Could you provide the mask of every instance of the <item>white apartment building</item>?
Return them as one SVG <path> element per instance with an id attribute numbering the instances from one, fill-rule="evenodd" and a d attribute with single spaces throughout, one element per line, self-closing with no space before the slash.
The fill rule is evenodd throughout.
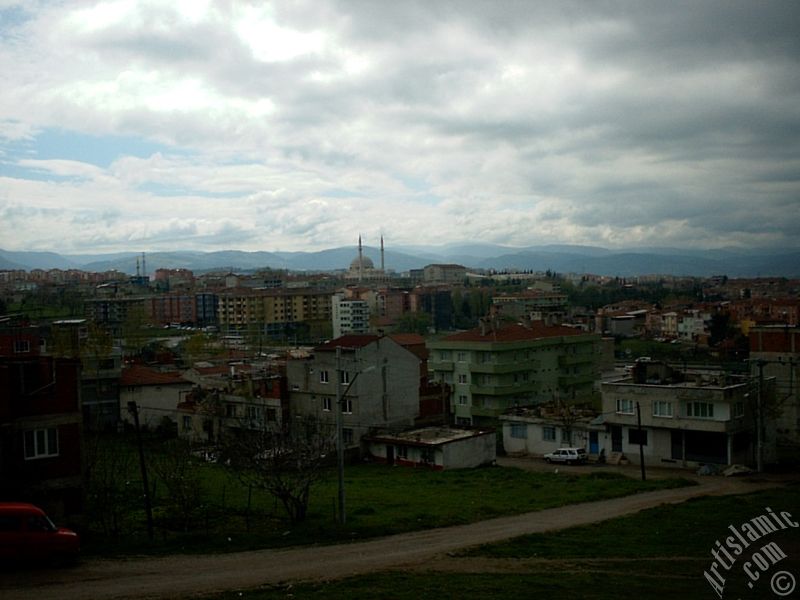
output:
<path id="1" fill-rule="evenodd" d="M 369 307 L 367 301 L 363 300 L 345 298 L 344 294 L 338 293 L 332 297 L 332 317 L 333 337 L 337 338 L 343 335 L 350 334 L 360 334 L 369 332 Z"/>

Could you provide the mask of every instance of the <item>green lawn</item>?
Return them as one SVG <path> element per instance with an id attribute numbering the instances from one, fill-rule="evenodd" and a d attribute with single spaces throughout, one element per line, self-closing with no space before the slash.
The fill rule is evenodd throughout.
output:
<path id="1" fill-rule="evenodd" d="M 765 512 L 765 506 L 777 511 L 788 511 L 800 519 L 800 485 L 786 487 L 747 495 L 694 498 L 680 504 L 666 505 L 646 510 L 634 515 L 546 534 L 534 534 L 517 538 L 508 542 L 484 546 L 465 552 L 463 556 L 482 556 L 500 558 L 555 558 L 596 557 L 598 547 L 604 548 L 607 556 L 634 558 L 668 556 L 698 557 L 708 555 L 715 539 L 726 532 L 728 525 L 742 523 Z M 592 544 L 586 544 L 584 540 L 592 540 Z"/>
<path id="2" fill-rule="evenodd" d="M 694 482 L 681 479 L 642 481 L 615 474 L 601 473 L 586 475 L 535 473 L 513 468 L 494 467 L 438 472 L 430 470 L 362 464 L 345 467 L 347 526 L 341 527 L 335 521 L 337 482 L 335 469 L 328 471 L 322 481 L 312 489 L 308 519 L 303 523 L 290 526 L 284 517 L 282 506 L 266 493 L 256 489 L 249 490 L 221 466 L 196 461 L 193 468 L 200 490 L 188 531 L 182 531 L 168 505 L 166 487 L 151 473 L 155 491 L 156 541 L 150 544 L 145 535 L 145 521 L 137 461 L 128 461 L 123 500 L 126 504 L 119 536 L 104 534 L 96 527 L 84 536 L 86 554 L 194 552 L 212 552 L 316 543 L 328 543 L 459 524 L 575 503 L 617 497 L 643 491 L 690 485 Z M 158 450 L 155 444 L 147 453 L 152 456 Z"/>
<path id="3" fill-rule="evenodd" d="M 483 557 L 487 562 L 487 572 L 385 572 L 330 582 L 311 583 L 232 592 L 218 596 L 216 600 L 248 599 L 253 600 L 270 600 L 279 598 L 384 599 L 543 597 L 608 599 L 629 598 L 665 599 L 670 598 L 717 598 L 703 574 L 713 560 L 710 554 L 716 540 L 725 538 L 728 525 L 738 525 L 764 513 L 765 507 L 789 511 L 797 521 L 800 516 L 800 486 L 795 486 L 740 496 L 698 498 L 679 505 L 666 505 L 590 526 L 577 527 L 557 532 L 525 536 L 509 542 L 487 546 L 465 553 L 460 557 Z M 772 534 L 767 541 L 776 541 L 787 556 L 749 589 L 742 568 L 746 555 L 728 572 L 724 598 L 758 598 L 775 597 L 769 590 L 770 576 L 783 569 L 800 577 L 800 529 L 788 529 Z M 513 573 L 488 572 L 496 560 L 517 568 Z"/>

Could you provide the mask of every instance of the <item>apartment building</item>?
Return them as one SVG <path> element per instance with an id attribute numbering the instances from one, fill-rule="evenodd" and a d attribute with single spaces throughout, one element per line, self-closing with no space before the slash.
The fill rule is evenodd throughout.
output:
<path id="1" fill-rule="evenodd" d="M 754 464 L 755 425 L 752 386 L 749 379 L 718 374 L 680 372 L 661 362 L 636 362 L 631 376 L 602 383 L 602 412 L 605 429 L 599 445 L 607 453 L 621 453 L 632 462 L 639 463 L 639 443 L 641 439 L 645 464 L 665 466 L 670 465 L 692 467 L 708 463 L 724 465 L 733 464 Z M 773 453 L 765 446 L 763 455 L 768 458 Z M 637 425 L 641 418 L 641 434 Z"/>
<path id="2" fill-rule="evenodd" d="M 589 403 L 596 401 L 595 384 L 599 376 L 600 349 L 601 339 L 598 335 L 585 333 L 581 330 L 559 325 L 548 325 L 541 321 L 501 322 L 496 319 L 485 319 L 478 328 L 454 334 L 428 344 L 430 352 L 429 367 L 433 380 L 445 383 L 452 387 L 451 405 L 456 425 L 492 425 L 499 415 L 511 407 L 529 405 L 560 399 L 573 403 Z"/>
<path id="3" fill-rule="evenodd" d="M 382 430 L 399 431 L 412 427 L 419 413 L 420 361 L 417 355 L 389 337 L 368 334 L 360 335 L 351 334 L 334 339 L 315 348 L 310 357 L 288 360 L 287 369 L 291 415 L 312 416 L 332 426 L 335 422 L 337 385 L 341 394 L 345 441 L 349 447 L 357 446 L 363 436 L 372 431 Z"/>
<path id="4" fill-rule="evenodd" d="M 776 450 L 778 460 L 796 462 L 800 454 L 800 327 L 787 325 L 755 326 L 749 331 L 751 377 L 761 385 L 765 380 L 775 379 L 775 401 L 766 407 L 775 419 Z"/>
<path id="5" fill-rule="evenodd" d="M 0 500 L 28 501 L 39 504 L 56 516 L 79 514 L 83 510 L 82 425 L 80 390 L 80 360 L 43 355 L 37 329 L 5 321 L 0 324 Z"/>
<path id="6" fill-rule="evenodd" d="M 236 288 L 220 293 L 218 297 L 218 318 L 220 328 L 224 330 L 243 330 L 253 326 L 261 328 L 269 335 L 281 335 L 301 323 L 306 324 L 311 332 L 323 332 L 330 327 L 331 317 L 331 291 L 313 288 L 281 289 L 250 289 Z"/>
<path id="7" fill-rule="evenodd" d="M 363 334 L 368 332 L 370 328 L 369 318 L 370 314 L 369 306 L 367 301 L 353 298 L 347 298 L 344 294 L 340 293 L 334 295 L 332 301 L 332 319 L 333 337 L 337 338 L 347 334 Z"/>

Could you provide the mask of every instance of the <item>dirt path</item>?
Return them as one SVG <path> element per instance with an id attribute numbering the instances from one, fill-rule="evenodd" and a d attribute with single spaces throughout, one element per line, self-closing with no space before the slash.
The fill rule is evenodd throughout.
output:
<path id="1" fill-rule="evenodd" d="M 524 534 L 553 530 L 610 519 L 666 503 L 678 503 L 695 496 L 740 493 L 776 485 L 768 482 L 755 483 L 715 477 L 703 480 L 698 486 L 650 492 L 614 499 L 575 505 L 489 520 L 467 525 L 429 530 L 346 544 L 197 556 L 175 556 L 121 560 L 89 559 L 74 569 L 0 573 L 0 599 L 19 600 L 65 600 L 151 598 L 181 598 L 290 581 L 332 579 L 392 568 L 415 567 L 433 558 L 465 547 L 507 539 Z"/>

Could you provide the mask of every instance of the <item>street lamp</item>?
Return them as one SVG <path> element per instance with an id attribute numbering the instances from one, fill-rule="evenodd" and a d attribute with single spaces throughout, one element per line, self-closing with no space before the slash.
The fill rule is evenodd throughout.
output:
<path id="1" fill-rule="evenodd" d="M 345 495 L 344 480 L 344 454 L 343 423 L 343 404 L 347 394 L 359 375 L 376 369 L 374 365 L 368 367 L 360 371 L 356 371 L 342 392 L 341 386 L 342 374 L 341 361 L 341 346 L 336 346 L 336 373 L 335 377 L 336 393 L 336 436 L 337 456 L 338 478 L 338 493 L 339 523 L 343 526 L 346 522 Z"/>

